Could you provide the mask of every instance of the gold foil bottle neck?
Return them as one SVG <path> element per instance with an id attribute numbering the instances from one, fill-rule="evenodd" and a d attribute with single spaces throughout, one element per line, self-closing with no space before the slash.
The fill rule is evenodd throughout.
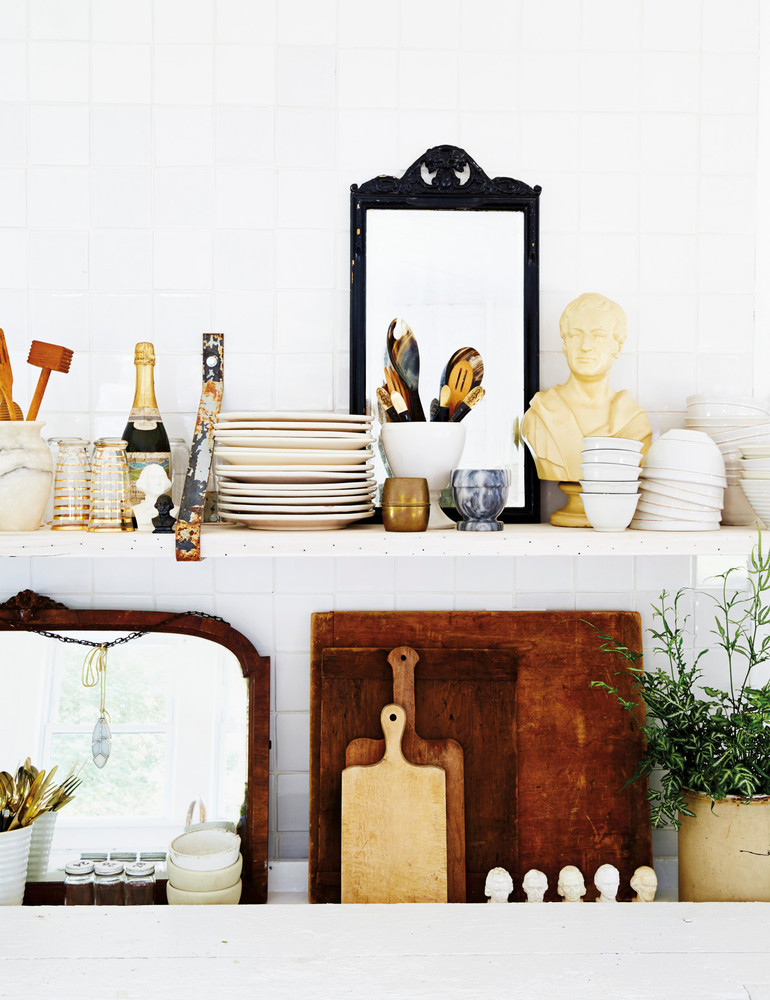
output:
<path id="1" fill-rule="evenodd" d="M 154 345 L 149 342 L 141 342 L 136 344 L 135 351 L 134 363 L 144 365 L 155 365 L 155 356 Z"/>

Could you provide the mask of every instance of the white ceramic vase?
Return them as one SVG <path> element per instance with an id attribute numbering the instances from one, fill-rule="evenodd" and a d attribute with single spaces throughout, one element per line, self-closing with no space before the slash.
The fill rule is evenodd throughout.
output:
<path id="1" fill-rule="evenodd" d="M 53 465 L 49 447 L 42 439 L 41 432 L 44 422 L 13 420 L 0 421 L 0 531 L 31 531 L 39 528 L 51 490 L 53 471 Z"/>
<path id="2" fill-rule="evenodd" d="M 428 529 L 450 527 L 451 519 L 440 509 L 439 498 L 442 490 L 448 486 L 451 471 L 459 464 L 465 442 L 465 427 L 459 422 L 393 422 L 382 425 L 381 441 L 394 477 L 415 478 L 425 478 L 428 483 L 431 505 Z"/>
<path id="3" fill-rule="evenodd" d="M 47 811 L 35 819 L 31 825 L 32 833 L 27 869 L 27 881 L 39 881 L 47 874 L 50 854 L 58 812 Z"/>
<path id="4" fill-rule="evenodd" d="M 26 880 L 27 864 L 31 841 L 32 829 L 31 825 L 0 833 L 0 905 L 21 905 L 23 901 Z"/>

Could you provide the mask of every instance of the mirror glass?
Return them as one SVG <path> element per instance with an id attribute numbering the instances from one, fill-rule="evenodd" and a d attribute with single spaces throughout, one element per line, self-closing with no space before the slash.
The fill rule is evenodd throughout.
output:
<path id="1" fill-rule="evenodd" d="M 533 460 L 519 442 L 518 427 L 529 401 L 539 387 L 538 302 L 538 201 L 541 189 L 509 177 L 489 177 L 464 149 L 447 145 L 430 148 L 399 177 L 382 175 L 351 188 L 350 404 L 352 413 L 374 412 L 378 420 L 383 418 L 375 391 L 385 383 L 388 326 L 395 317 L 406 321 L 414 332 L 420 355 L 419 393 L 424 413 L 429 417 L 431 401 L 439 396 L 442 374 L 451 355 L 461 347 L 473 347 L 482 355 L 484 397 L 465 418 L 466 443 L 460 465 L 466 468 L 509 468 L 512 477 L 502 521 L 539 521 L 539 494 Z M 388 471 L 381 457 L 377 463 L 378 480 L 383 481 Z M 452 505 L 448 489 L 442 499 L 442 506 Z M 446 511 L 457 520 L 456 510 Z"/>
<path id="2" fill-rule="evenodd" d="M 109 650 L 105 699 L 112 735 L 111 755 L 103 769 L 94 766 L 90 739 L 99 714 L 99 688 L 82 686 L 83 661 L 89 649 L 27 632 L 0 632 L 0 678 L 5 692 L 13 692 L 13 712 L 4 712 L 0 732 L 0 769 L 11 771 L 28 756 L 36 766 L 47 769 L 58 763 L 57 776 L 64 777 L 72 764 L 85 764 L 75 798 L 58 813 L 50 868 L 84 851 L 163 851 L 182 828 L 190 802 L 199 797 L 205 801 L 209 817 L 238 821 L 247 775 L 248 689 L 236 655 L 219 644 L 194 635 L 151 633 Z M 105 632 L 57 633 L 104 642 Z M 123 633 L 111 632 L 110 641 Z"/>
<path id="3" fill-rule="evenodd" d="M 477 349 L 484 360 L 484 400 L 465 420 L 466 442 L 461 464 L 465 468 L 510 468 L 511 482 L 506 507 L 524 504 L 524 454 L 515 441 L 515 422 L 524 412 L 517 403 L 523 399 L 523 282 L 514 278 L 524 273 L 523 214 L 497 211 L 455 213 L 424 210 L 369 211 L 367 221 L 367 279 L 366 322 L 371 348 L 367 356 L 366 397 L 376 400 L 376 388 L 383 384 L 383 366 L 387 364 L 386 337 L 389 324 L 398 315 L 413 329 L 420 350 L 420 396 L 427 415 L 433 398 L 439 395 L 441 374 L 454 349 L 469 345 Z M 375 349 L 379 330 L 380 350 Z M 378 467 L 378 480 L 385 475 Z"/>

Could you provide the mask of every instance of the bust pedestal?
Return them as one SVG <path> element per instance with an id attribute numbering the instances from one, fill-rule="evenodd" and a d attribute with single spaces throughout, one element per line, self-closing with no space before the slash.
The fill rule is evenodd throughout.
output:
<path id="1" fill-rule="evenodd" d="M 581 527 L 591 527 L 586 515 L 582 501 L 582 490 L 580 484 L 575 482 L 558 482 L 559 489 L 568 497 L 566 505 L 555 512 L 550 517 L 550 523 L 556 526 Z"/>

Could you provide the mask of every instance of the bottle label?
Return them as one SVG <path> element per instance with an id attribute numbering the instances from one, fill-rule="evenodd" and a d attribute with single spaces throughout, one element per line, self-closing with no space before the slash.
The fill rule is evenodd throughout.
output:
<path id="1" fill-rule="evenodd" d="M 143 431 L 149 431 L 154 430 L 157 426 L 157 421 L 153 420 L 135 420 L 133 423 L 135 429 Z"/>
<path id="2" fill-rule="evenodd" d="M 132 508 L 144 499 L 144 493 L 137 488 L 137 481 L 142 471 L 147 465 L 156 464 L 161 465 L 169 479 L 171 478 L 171 455 L 167 452 L 158 453 L 146 452 L 133 452 L 127 455 L 130 492 L 129 503 Z M 171 487 L 169 485 L 169 494 Z"/>

